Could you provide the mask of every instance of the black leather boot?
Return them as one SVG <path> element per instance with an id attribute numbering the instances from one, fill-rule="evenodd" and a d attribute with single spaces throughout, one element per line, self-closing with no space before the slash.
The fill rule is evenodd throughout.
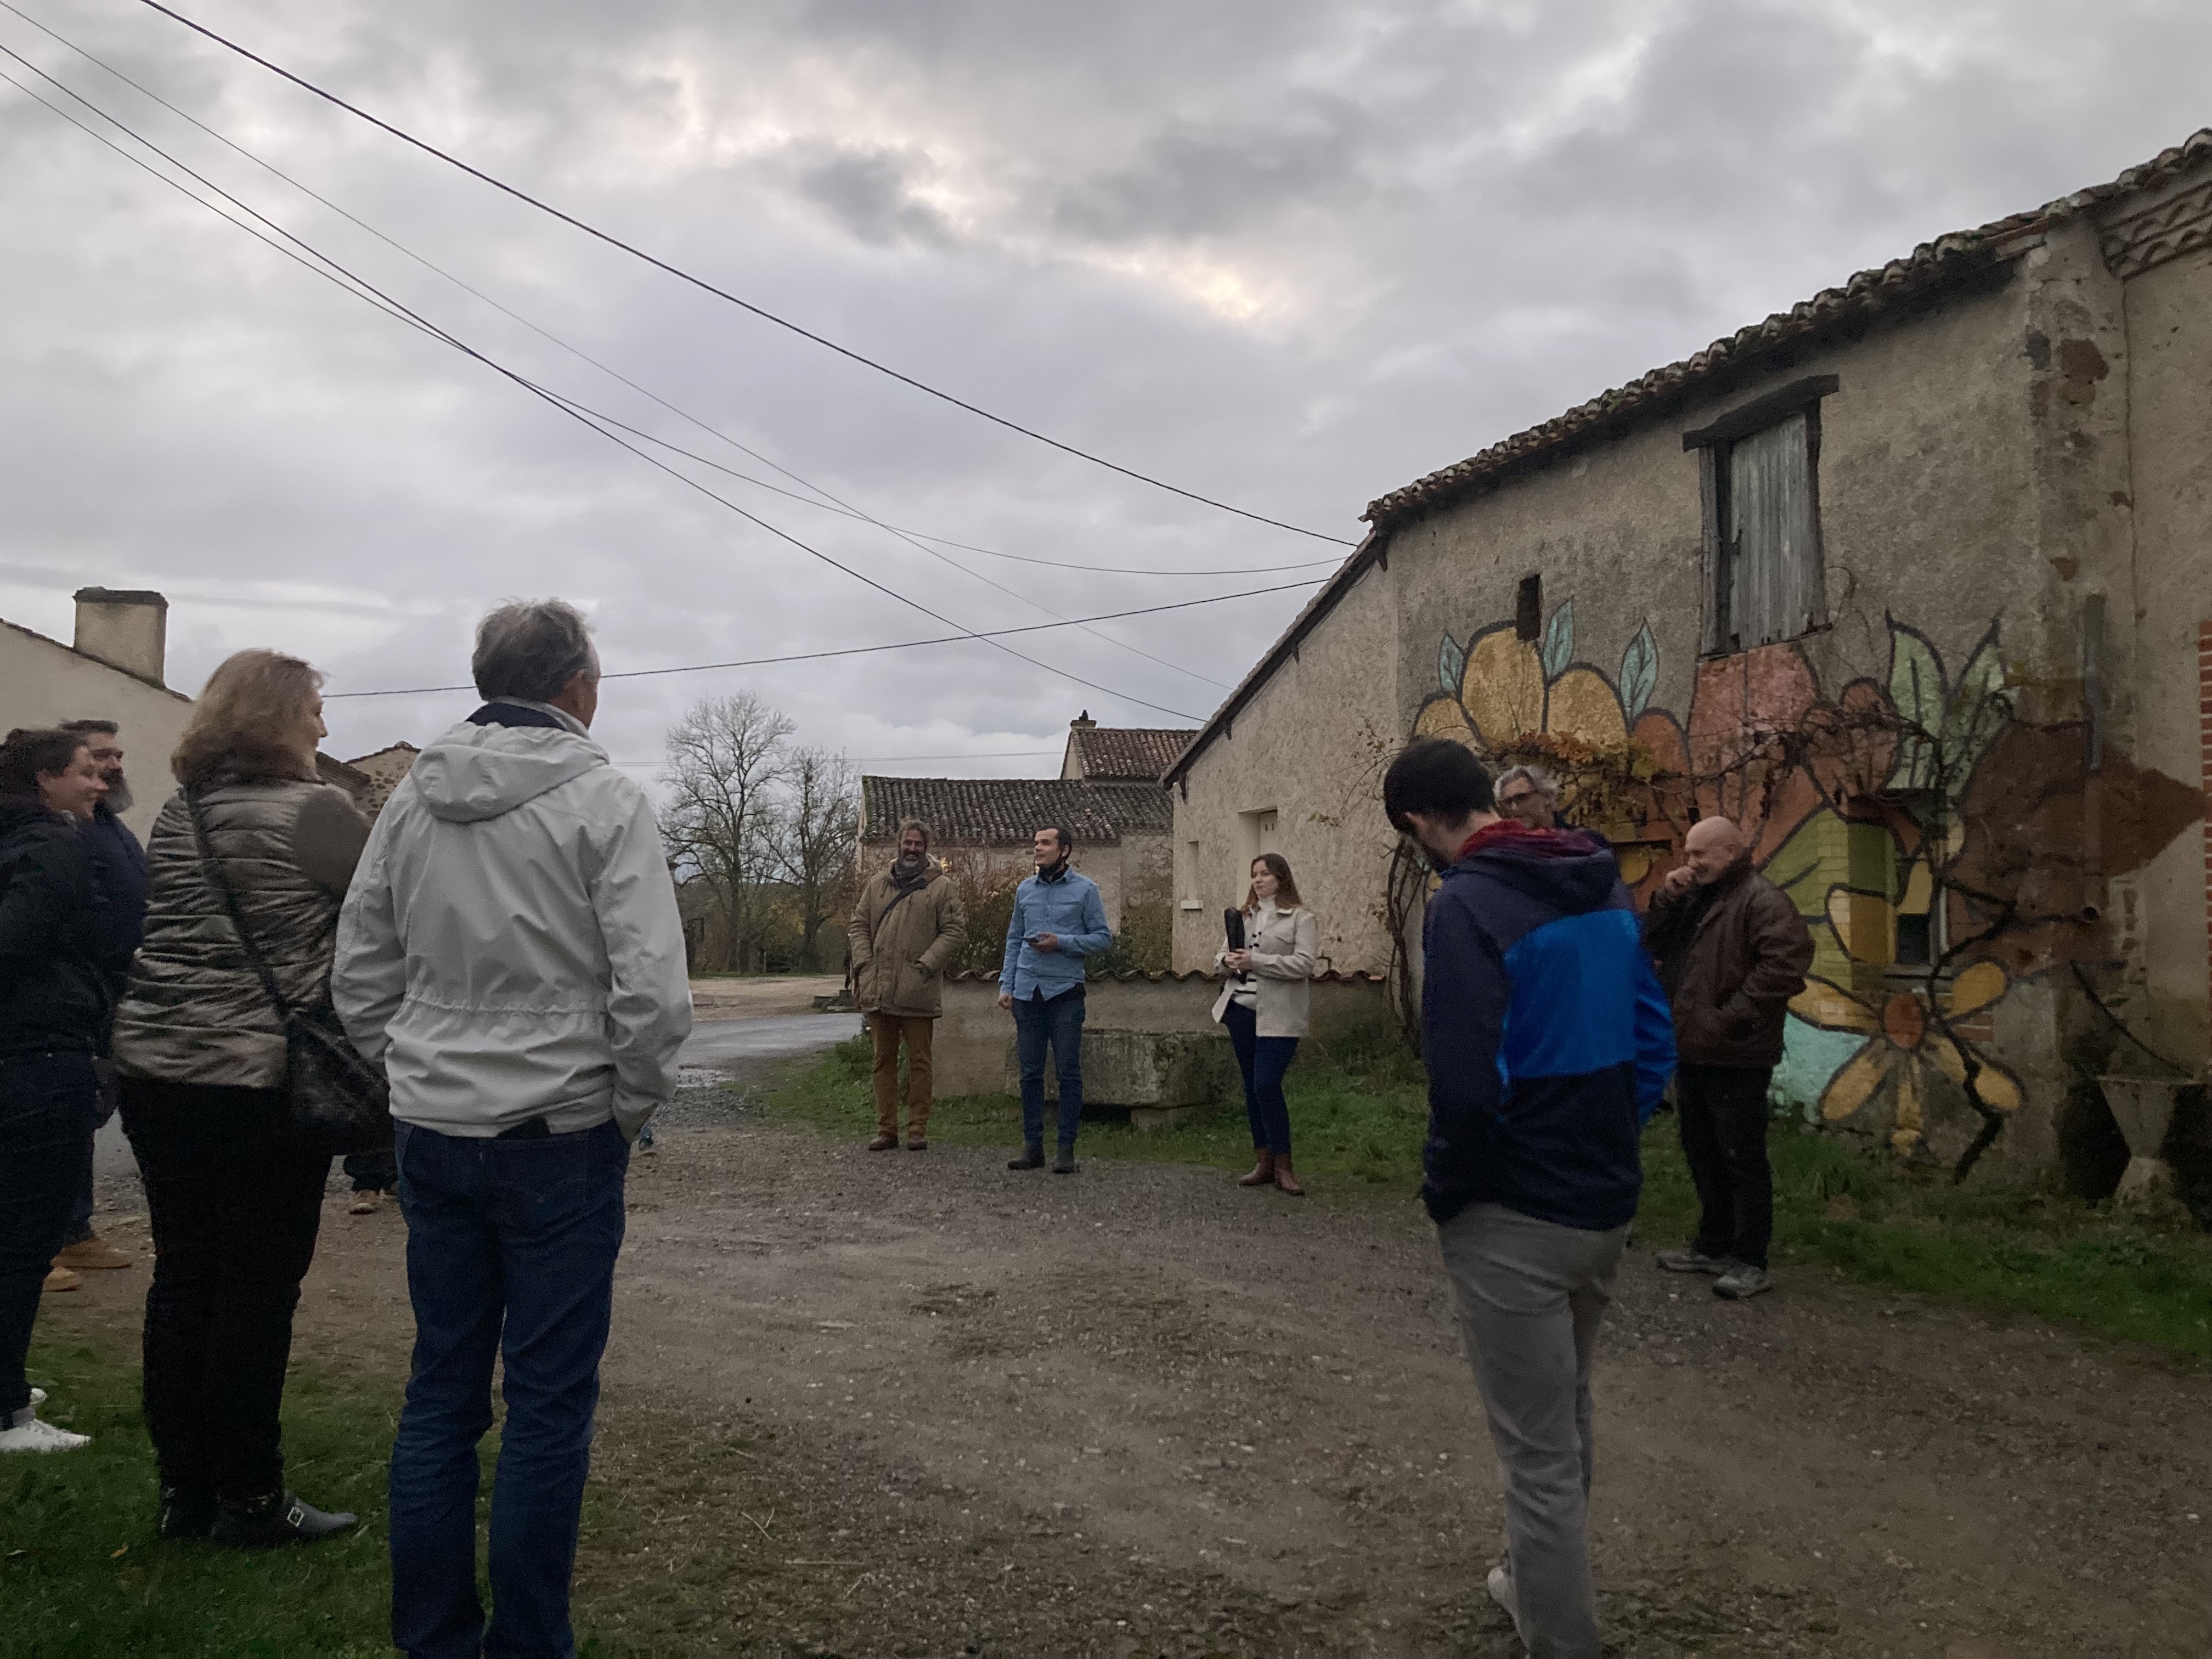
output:
<path id="1" fill-rule="evenodd" d="M 1008 1161 L 1006 1167 L 1013 1170 L 1030 1170 L 1043 1168 L 1045 1161 L 1043 1151 L 1041 1143 L 1028 1143 L 1020 1157 Z"/>
<path id="2" fill-rule="evenodd" d="M 288 1490 L 248 1498 L 225 1498 L 218 1503 L 210 1535 L 216 1544 L 239 1547 L 255 1547 L 315 1540 L 355 1526 L 357 1517 L 349 1512 L 326 1512 L 315 1509 Z"/>
<path id="3" fill-rule="evenodd" d="M 167 1539 L 204 1538 L 210 1534 L 217 1504 L 212 1494 L 165 1485 L 160 1490 L 157 1524 L 158 1535 Z"/>

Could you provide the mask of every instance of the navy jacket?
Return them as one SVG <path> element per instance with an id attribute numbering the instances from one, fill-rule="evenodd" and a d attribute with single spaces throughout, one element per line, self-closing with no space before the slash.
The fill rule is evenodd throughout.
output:
<path id="1" fill-rule="evenodd" d="M 1504 822 L 1474 836 L 1429 904 L 1425 921 L 1424 1051 L 1430 1079 L 1431 1118 L 1422 1197 L 1440 1224 L 1472 1202 L 1491 1201 L 1545 1221 L 1595 1231 L 1631 1221 L 1640 1194 L 1639 1130 L 1656 1108 L 1675 1061 L 1669 1006 L 1640 944 L 1638 922 L 1610 851 L 1571 831 L 1531 830 Z"/>
<path id="2" fill-rule="evenodd" d="M 149 880 L 145 854 L 133 831 L 102 802 L 94 807 L 93 818 L 84 830 L 97 864 L 106 904 L 99 950 L 102 973 L 109 981 L 113 1000 L 119 1000 L 128 979 L 131 961 L 142 944 Z"/>

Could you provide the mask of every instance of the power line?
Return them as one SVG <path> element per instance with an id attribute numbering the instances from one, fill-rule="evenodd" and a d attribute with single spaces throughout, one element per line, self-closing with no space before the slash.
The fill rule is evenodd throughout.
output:
<path id="1" fill-rule="evenodd" d="M 1139 568 L 1109 567 L 1006 553 L 890 524 L 854 507 L 535 323 L 345 209 L 14 4 L 0 0 L 0 9 L 7 10 L 70 51 L 432 273 L 712 437 L 791 479 L 811 495 L 801 495 L 722 464 L 586 406 L 590 414 L 638 438 L 753 486 L 822 510 L 875 526 L 922 551 L 1057 618 L 1058 612 L 920 544 L 927 541 L 997 559 L 1052 568 L 1176 578 L 1248 574 L 1273 574 L 1338 562 L 1327 559 L 1285 565 L 1212 570 L 1159 571 Z M 1220 690 L 1229 689 L 1223 683 L 1112 636 L 1086 628 L 1093 637 Z"/>
<path id="2" fill-rule="evenodd" d="M 968 631 L 929 638 L 753 659 L 602 673 L 603 680 L 657 677 L 720 670 L 799 663 L 975 641 L 993 641 L 1006 636 L 1048 631 L 1097 622 L 1188 609 L 1247 597 L 1300 590 L 1318 585 L 1318 581 L 1306 581 L 1066 620 L 986 630 Z M 474 691 L 473 685 L 457 684 L 356 691 L 324 692 L 325 700 Z M 1203 717 L 1179 714 L 1180 718 L 1200 719 Z"/>
<path id="3" fill-rule="evenodd" d="M 0 77 L 79 130 L 194 201 L 348 292 L 484 365 L 654 467 L 810 556 L 959 633 L 940 639 L 763 659 L 759 663 L 801 660 L 969 639 L 982 641 L 1030 665 L 1124 701 L 1189 720 L 1202 718 L 1091 681 L 1032 658 L 1000 642 L 1001 636 L 1075 625 L 1117 615 L 1141 614 L 1316 585 L 1310 580 L 1121 613 L 1004 629 L 973 630 L 831 557 L 601 427 L 597 410 L 555 393 L 495 361 L 404 306 L 199 173 L 21 56 L 1 46 L 0 52 L 27 69 L 144 148 L 310 254 L 321 264 L 312 264 L 117 145 L 2 70 Z M 638 671 L 607 678 L 629 678 L 694 670 L 682 669 Z M 696 665 L 702 668 L 757 665 L 750 663 Z M 415 688 L 424 692 L 467 688 Z M 394 695 L 373 691 L 335 696 Z"/>
<path id="4" fill-rule="evenodd" d="M 142 3 L 316 96 L 487 185 L 697 289 L 836 354 L 964 411 L 1079 459 L 1162 490 L 1270 526 L 1349 548 L 1358 544 L 1237 507 L 1123 465 L 999 415 L 901 372 L 740 297 L 487 173 L 356 106 L 156 0 L 142 0 Z"/>

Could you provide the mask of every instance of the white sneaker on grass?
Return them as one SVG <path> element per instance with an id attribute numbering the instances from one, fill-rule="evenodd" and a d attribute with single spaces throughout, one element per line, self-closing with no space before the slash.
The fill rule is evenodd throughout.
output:
<path id="1" fill-rule="evenodd" d="M 27 1407 L 12 1415 L 6 1428 L 0 1430 L 0 1453 L 21 1452 L 50 1452 L 73 1449 L 88 1443 L 91 1437 L 73 1433 L 37 1419 L 34 1405 Z"/>

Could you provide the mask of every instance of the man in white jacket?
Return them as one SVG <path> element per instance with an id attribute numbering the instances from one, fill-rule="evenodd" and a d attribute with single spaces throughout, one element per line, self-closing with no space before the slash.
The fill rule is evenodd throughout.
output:
<path id="1" fill-rule="evenodd" d="M 597 707 L 599 668 L 583 617 L 566 603 L 510 604 L 480 624 L 471 668 L 484 706 L 422 752 L 379 817 L 341 913 L 331 983 L 334 1003 L 353 1041 L 389 1076 L 416 1343 L 390 1473 L 394 1644 L 413 1658 L 573 1655 L 568 1598 L 616 1259 L 624 1232 L 623 1186 L 632 1139 L 674 1087 L 677 1054 L 691 1025 L 684 947 L 671 876 L 649 801 L 586 734 Z M 489 1629 L 476 1588 L 477 1444 L 490 1424 L 494 1358 L 504 1352 L 507 1416 L 495 1486 L 488 1563 L 494 1606 Z"/>

